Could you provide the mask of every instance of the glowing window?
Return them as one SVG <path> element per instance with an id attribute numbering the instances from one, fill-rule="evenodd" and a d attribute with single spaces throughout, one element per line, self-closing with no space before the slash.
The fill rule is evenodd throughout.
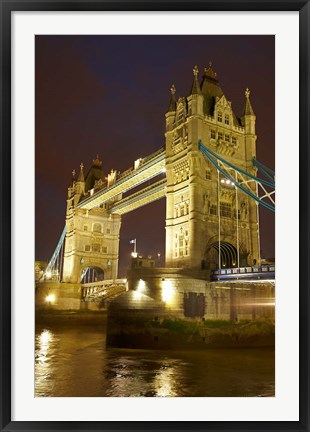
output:
<path id="1" fill-rule="evenodd" d="M 217 210 L 216 205 L 212 204 L 209 209 L 210 215 L 217 215 Z"/>
<path id="2" fill-rule="evenodd" d="M 223 217 L 231 218 L 232 215 L 231 204 L 226 202 L 221 202 L 220 205 L 220 215 Z"/>

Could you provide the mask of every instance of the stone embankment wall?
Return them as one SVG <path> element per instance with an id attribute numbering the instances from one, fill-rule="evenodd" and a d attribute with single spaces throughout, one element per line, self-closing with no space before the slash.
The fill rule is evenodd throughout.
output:
<path id="1" fill-rule="evenodd" d="M 36 310 L 81 310 L 81 285 L 77 284 L 54 282 L 42 282 L 36 284 L 35 293 L 35 306 Z"/>
<path id="2" fill-rule="evenodd" d="M 129 289 L 137 292 L 136 299 L 136 308 L 139 308 L 139 293 L 147 296 L 163 304 L 167 312 L 172 312 L 175 317 L 184 317 L 193 318 L 197 317 L 209 319 L 221 319 L 235 321 L 241 319 L 274 318 L 275 285 L 273 281 L 264 281 L 260 280 L 249 282 L 242 281 L 228 282 L 208 282 L 205 272 L 193 272 L 177 269 L 136 269 L 128 271 L 127 280 Z"/>
<path id="3" fill-rule="evenodd" d="M 136 314 L 140 311 L 144 311 L 146 306 L 146 299 L 150 300 L 150 308 L 160 309 L 165 316 L 172 316 L 176 318 L 198 318 L 237 321 L 241 319 L 250 320 L 269 317 L 274 319 L 274 303 L 275 291 L 274 282 L 261 281 L 249 282 L 208 282 L 208 275 L 203 271 L 190 272 L 189 270 L 171 269 L 141 268 L 128 271 L 127 280 L 129 291 L 134 293 L 127 304 L 124 296 L 121 303 L 117 304 L 117 299 L 111 302 L 118 309 L 131 313 L 132 310 Z M 37 310 L 98 310 L 107 305 L 96 301 L 83 301 L 82 296 L 81 285 L 77 284 L 53 282 L 43 282 L 36 285 L 35 305 Z"/>

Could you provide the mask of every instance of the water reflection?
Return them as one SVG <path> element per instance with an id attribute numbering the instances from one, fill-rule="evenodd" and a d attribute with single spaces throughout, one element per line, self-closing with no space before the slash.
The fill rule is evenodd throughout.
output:
<path id="1" fill-rule="evenodd" d="M 45 383 L 52 378 L 52 362 L 54 355 L 55 345 L 54 347 L 55 338 L 54 334 L 48 329 L 43 329 L 36 337 L 35 363 L 35 385 L 38 392 L 41 387 L 45 388 L 47 384 Z"/>
<path id="2" fill-rule="evenodd" d="M 175 386 L 174 376 L 177 375 L 176 369 L 177 365 L 168 366 L 164 364 L 160 368 L 159 372 L 155 376 L 154 384 L 156 392 L 156 396 L 162 397 L 173 396 L 178 396 Z"/>
<path id="3" fill-rule="evenodd" d="M 35 396 L 75 396 L 149 397 L 212 396 L 274 396 L 274 351 L 261 349 L 186 351 L 114 350 L 105 350 L 105 334 L 102 328 L 83 327 L 77 328 L 37 329 L 36 341 Z"/>

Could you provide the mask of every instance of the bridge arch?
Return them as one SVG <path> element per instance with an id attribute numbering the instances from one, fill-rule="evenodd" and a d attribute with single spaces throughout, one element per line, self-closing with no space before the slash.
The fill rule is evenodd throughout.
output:
<path id="1" fill-rule="evenodd" d="M 220 267 L 219 263 L 222 268 L 230 268 L 238 266 L 238 254 L 236 245 L 232 242 L 228 240 L 224 239 L 219 243 L 218 239 L 212 238 L 206 248 L 204 259 L 202 264 L 203 268 L 214 270 Z M 242 246 L 239 246 L 239 266 L 245 266 L 247 259 L 246 259 L 248 254 L 244 251 Z M 220 264 L 219 262 L 220 257 Z"/>
<path id="2" fill-rule="evenodd" d="M 97 266 L 86 265 L 82 270 L 80 280 L 82 284 L 87 283 L 95 282 L 99 281 L 103 281 L 105 273 L 103 269 Z"/>

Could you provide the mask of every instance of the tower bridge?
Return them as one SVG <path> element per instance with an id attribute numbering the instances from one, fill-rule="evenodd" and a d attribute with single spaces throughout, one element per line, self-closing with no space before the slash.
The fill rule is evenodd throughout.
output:
<path id="1" fill-rule="evenodd" d="M 198 68 L 194 67 L 190 95 L 176 98 L 176 87 L 172 85 L 170 100 L 166 116 L 165 145 L 146 157 L 137 159 L 131 167 L 122 173 L 112 170 L 107 176 L 103 170 L 103 164 L 98 155 L 85 176 L 83 163 L 77 178 L 74 171 L 68 191 L 64 232 L 45 273 L 45 277 L 54 271 L 62 282 L 86 284 L 88 270 L 92 268 L 93 282 L 118 280 L 119 243 L 121 228 L 121 216 L 158 199 L 166 198 L 166 268 L 213 272 L 225 269 L 255 268 L 261 262 L 258 210 L 258 205 L 263 205 L 271 211 L 275 208 L 275 193 L 274 172 L 256 160 L 256 118 L 250 99 L 250 91 L 246 88 L 243 114 L 239 118 L 233 110 L 231 101 L 226 98 L 221 88 L 217 75 L 210 64 L 205 69 L 201 81 L 198 80 Z M 124 194 L 145 183 L 152 179 L 153 183 L 125 197 Z"/>

